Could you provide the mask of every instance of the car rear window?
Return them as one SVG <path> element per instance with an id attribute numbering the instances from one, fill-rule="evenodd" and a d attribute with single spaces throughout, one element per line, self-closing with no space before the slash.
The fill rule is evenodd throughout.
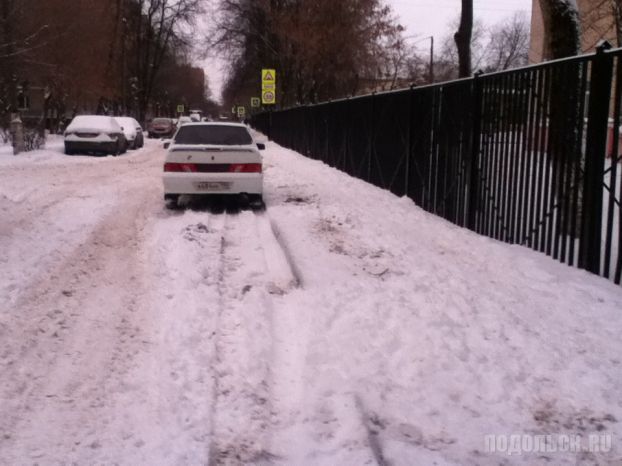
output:
<path id="1" fill-rule="evenodd" d="M 154 125 L 155 124 L 170 124 L 171 122 L 171 120 L 166 118 L 157 118 L 153 120 Z"/>
<path id="2" fill-rule="evenodd" d="M 245 145 L 252 144 L 252 139 L 245 127 L 218 125 L 205 125 L 197 126 L 182 126 L 178 131 L 175 140 L 175 144 L 195 144 L 218 145 Z"/>

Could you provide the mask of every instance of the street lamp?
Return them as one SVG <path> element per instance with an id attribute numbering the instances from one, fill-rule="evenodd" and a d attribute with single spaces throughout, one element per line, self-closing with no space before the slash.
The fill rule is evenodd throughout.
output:
<path id="1" fill-rule="evenodd" d="M 413 43 L 413 45 L 425 40 L 430 40 L 430 49 L 429 72 L 429 83 L 434 83 L 434 38 L 431 34 L 431 36 L 426 36 L 421 38 Z M 418 37 L 417 35 L 410 36 L 404 37 L 406 39 Z"/>

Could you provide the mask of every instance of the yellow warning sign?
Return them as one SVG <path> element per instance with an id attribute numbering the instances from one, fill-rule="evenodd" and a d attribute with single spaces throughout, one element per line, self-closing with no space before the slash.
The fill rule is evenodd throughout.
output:
<path id="1" fill-rule="evenodd" d="M 262 89 L 261 100 L 262 104 L 267 105 L 271 105 L 276 104 L 276 69 L 262 69 Z"/>
<path id="2" fill-rule="evenodd" d="M 267 84 L 274 84 L 276 81 L 276 70 L 272 69 L 262 69 L 262 85 Z"/>

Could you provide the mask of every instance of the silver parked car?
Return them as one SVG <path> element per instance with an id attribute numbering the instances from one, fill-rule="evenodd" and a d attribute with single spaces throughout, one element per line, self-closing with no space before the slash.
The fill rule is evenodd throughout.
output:
<path id="1" fill-rule="evenodd" d="M 64 133 L 65 154 L 69 155 L 80 153 L 107 154 L 118 155 L 125 152 L 127 147 L 127 140 L 120 126 L 113 117 L 100 115 L 81 115 L 75 117 L 67 127 Z"/>

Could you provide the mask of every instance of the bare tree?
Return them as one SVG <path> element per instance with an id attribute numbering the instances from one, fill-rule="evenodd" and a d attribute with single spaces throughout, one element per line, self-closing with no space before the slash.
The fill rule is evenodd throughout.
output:
<path id="1" fill-rule="evenodd" d="M 466 77 L 471 75 L 471 40 L 473 25 L 473 0 L 462 0 L 462 6 L 460 24 L 458 29 L 454 36 L 455 41 L 458 53 L 459 65 L 459 77 Z"/>
<path id="2" fill-rule="evenodd" d="M 441 39 L 441 43 L 438 56 L 435 59 L 435 73 L 438 81 L 445 81 L 459 78 L 459 59 L 457 47 L 452 33 L 448 33 L 445 37 Z M 487 68 L 488 42 L 488 31 L 481 21 L 474 21 L 472 29 L 470 51 L 471 55 L 472 69 L 476 70 Z M 456 30 L 459 26 L 460 18 L 458 17 L 448 25 L 450 31 Z"/>
<path id="3" fill-rule="evenodd" d="M 498 71 L 526 65 L 528 60 L 529 40 L 529 25 L 525 16 L 523 13 L 516 13 L 510 18 L 491 28 L 486 49 L 486 71 Z"/>
<path id="4" fill-rule="evenodd" d="M 396 45 L 390 39 L 398 27 L 393 18 L 390 9 L 380 0 L 297 0 L 220 0 L 217 24 L 210 43 L 228 56 L 232 65 L 229 82 L 224 87 L 225 100 L 238 99 L 258 89 L 258 68 L 275 67 L 279 74 L 277 99 L 283 105 L 324 100 L 355 93 L 389 72 L 387 68 L 390 59 L 386 45 Z"/>
<path id="5" fill-rule="evenodd" d="M 524 14 L 518 13 L 488 28 L 480 21 L 474 21 L 471 39 L 471 53 L 472 69 L 488 72 L 498 71 L 526 65 L 529 45 L 529 24 Z M 459 59 L 455 41 L 451 35 L 447 35 L 441 42 L 440 52 L 436 58 L 437 77 L 441 80 L 455 79 L 459 77 Z M 450 25 L 451 30 L 458 28 L 459 18 Z"/>
<path id="6" fill-rule="evenodd" d="M 134 69 L 138 91 L 138 110 L 139 118 L 143 121 L 155 88 L 156 80 L 164 59 L 171 49 L 180 48 L 190 43 L 184 28 L 193 23 L 202 10 L 202 0 L 135 0 L 131 3 L 130 30 L 134 32 L 133 37 Z"/>

